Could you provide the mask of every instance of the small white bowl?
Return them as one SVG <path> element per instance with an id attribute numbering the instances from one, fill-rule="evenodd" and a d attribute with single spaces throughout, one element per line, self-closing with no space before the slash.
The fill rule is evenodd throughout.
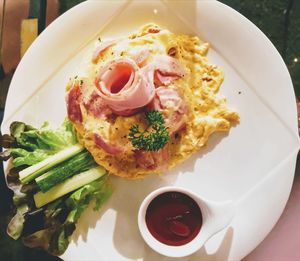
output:
<path id="1" fill-rule="evenodd" d="M 138 224 L 141 235 L 147 244 L 155 251 L 163 255 L 171 257 L 182 257 L 190 255 L 199 250 L 208 239 L 227 226 L 228 226 L 234 216 L 236 207 L 232 201 L 216 202 L 205 199 L 190 191 L 190 190 L 179 187 L 171 186 L 163 187 L 156 190 L 151 193 L 143 200 L 138 213 Z M 146 222 L 146 212 L 149 205 L 156 197 L 166 192 L 180 192 L 192 198 L 198 205 L 201 211 L 202 217 L 202 225 L 198 234 L 196 237 L 186 244 L 178 246 L 172 246 L 162 243 L 152 236 L 152 235 L 148 229 Z"/>

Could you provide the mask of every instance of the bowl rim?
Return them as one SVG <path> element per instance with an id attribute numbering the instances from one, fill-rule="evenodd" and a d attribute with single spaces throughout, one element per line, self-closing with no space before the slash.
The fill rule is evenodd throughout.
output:
<path id="1" fill-rule="evenodd" d="M 205 242 L 209 239 L 209 230 L 208 226 L 213 225 L 213 222 L 208 222 L 215 217 L 212 210 L 209 206 L 209 204 L 214 204 L 214 202 L 205 199 L 188 189 L 184 188 L 180 186 L 164 186 L 152 191 L 151 193 L 146 196 L 140 205 L 138 213 L 138 225 L 140 233 L 147 245 L 155 251 L 163 255 L 171 257 L 182 257 L 190 255 L 194 253 L 202 247 Z M 150 232 L 147 226 L 146 221 L 146 212 L 150 203 L 158 196 L 167 192 L 179 192 L 184 194 L 188 196 L 195 201 L 199 208 L 201 213 L 202 218 L 202 222 L 201 227 L 198 233 L 192 240 L 185 244 L 177 246 L 173 246 L 165 244 L 156 239 Z"/>

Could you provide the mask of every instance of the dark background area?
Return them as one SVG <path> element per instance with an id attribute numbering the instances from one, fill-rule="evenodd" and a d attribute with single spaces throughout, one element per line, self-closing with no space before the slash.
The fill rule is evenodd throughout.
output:
<path id="1" fill-rule="evenodd" d="M 232 7 L 245 16 L 260 28 L 274 44 L 284 60 L 291 74 L 296 95 L 300 98 L 300 0 L 222 0 L 220 1 Z M 59 258 L 50 256 L 41 250 L 31 249 L 24 247 L 20 241 L 15 241 L 9 238 L 6 234 L 6 226 L 13 213 L 11 208 L 12 194 L 7 188 L 5 184 L 3 171 L 1 165 L 0 170 L 0 196 L 1 200 L 0 207 L 0 260 L 15 260 L 19 261 L 26 260 L 60 260 Z M 47 0 L 30 0 L 29 16 L 39 18 L 39 32 L 43 30 L 45 26 L 45 14 L 47 10 Z M 0 62 L 0 124 L 2 120 L 5 103 L 5 99 L 8 88 L 13 72 L 5 73 Z M 76 4 L 83 1 L 79 0 L 61 0 L 57 2 L 59 3 L 58 14 L 61 14 Z"/>

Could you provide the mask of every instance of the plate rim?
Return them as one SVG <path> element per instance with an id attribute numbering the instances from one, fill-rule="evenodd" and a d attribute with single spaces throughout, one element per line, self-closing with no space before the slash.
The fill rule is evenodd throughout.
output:
<path id="1" fill-rule="evenodd" d="M 271 42 L 263 33 L 260 29 L 253 24 L 253 23 L 241 14 L 232 8 L 223 3 L 216 1 L 211 1 L 203 0 L 199 2 L 205 2 L 218 5 L 223 6 L 226 8 L 230 8 L 227 10 L 233 11 L 243 19 L 247 19 L 247 23 L 250 22 L 251 26 L 255 26 L 255 29 L 259 31 L 265 38 L 265 40 L 269 41 L 279 56 L 289 77 L 290 81 L 289 85 L 293 86 L 291 78 L 286 66 L 282 58 L 274 46 Z M 299 147 L 299 138 L 298 134 L 295 129 L 295 124 L 294 126 L 290 125 L 289 128 L 293 134 L 296 139 L 297 137 L 298 143 L 295 147 L 295 151 L 294 151 L 289 155 L 286 158 L 293 157 L 298 153 Z M 90 0 L 80 4 L 73 8 L 75 8 L 79 8 L 79 6 L 83 5 L 88 4 L 91 2 L 104 2 L 100 0 Z M 11 98 L 12 94 L 10 94 L 12 88 L 13 78 L 12 80 L 7 97 L 7 101 L 13 98 Z M 51 26 L 57 26 L 60 22 L 59 17 L 55 22 L 50 25 L 49 24 L 49 28 Z M 259 188 L 263 182 L 259 181 L 253 188 Z M 74 11 L 72 7 L 72 9 L 71 9 L 64 14 L 69 15 Z M 294 106 L 294 114 L 296 110 L 296 99 L 294 94 L 295 104 L 290 106 Z M 4 111 L 4 115 L 3 122 L 4 122 L 7 117 L 6 114 L 7 116 L 6 110 Z M 290 176 L 290 179 L 292 182 L 294 174 L 293 172 Z M 277 219 L 273 225 L 270 230 L 272 229 L 278 219 Z M 3 123 L 1 125 L 1 130 L 3 130 Z M 48 27 L 47 27 L 44 33 L 46 34 Z M 269 175 L 265 178 L 269 180 Z M 30 48 L 34 49 L 34 45 Z M 12 115 L 16 112 L 12 112 L 11 115 Z M 16 75 L 17 73 L 17 69 L 15 73 Z M 290 188 L 289 191 L 288 196 L 290 193 Z M 285 200 L 284 207 L 286 203 L 286 201 Z M 294 92 L 293 89 L 292 87 L 292 92 Z M 183 2 L 185 1 L 181 1 L 179 2 Z M 162 1 L 165 2 L 167 1 Z M 38 44 L 37 42 L 36 45 Z"/>

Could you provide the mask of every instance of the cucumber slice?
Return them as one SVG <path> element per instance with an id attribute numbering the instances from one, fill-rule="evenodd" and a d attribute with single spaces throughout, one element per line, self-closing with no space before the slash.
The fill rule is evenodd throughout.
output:
<path id="1" fill-rule="evenodd" d="M 36 207 L 39 208 L 65 195 L 70 192 L 75 190 L 91 182 L 100 178 L 107 173 L 105 169 L 103 167 L 99 166 L 89 170 L 76 175 L 69 179 L 57 185 L 46 192 L 45 193 L 41 192 L 39 192 L 34 195 L 34 199 Z"/>
<path id="2" fill-rule="evenodd" d="M 85 148 L 79 144 L 75 144 L 77 145 L 72 146 L 61 151 L 49 157 L 42 161 L 23 170 L 19 172 L 19 177 L 20 181 L 24 184 L 28 183 L 32 180 L 39 176 L 50 169 L 52 167 L 75 155 L 82 151 Z"/>

